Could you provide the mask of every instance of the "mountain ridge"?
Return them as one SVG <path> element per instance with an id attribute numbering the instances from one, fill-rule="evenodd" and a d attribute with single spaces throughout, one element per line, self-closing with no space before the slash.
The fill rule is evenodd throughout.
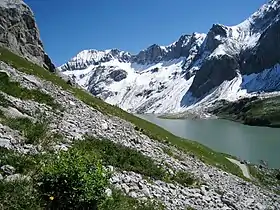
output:
<path id="1" fill-rule="evenodd" d="M 135 55 L 127 54 L 126 59 L 120 59 L 110 55 L 100 62 L 95 63 L 88 60 L 82 62 L 82 68 L 75 69 L 75 62 L 71 65 L 71 61 L 58 68 L 67 75 L 73 76 L 77 83 L 97 96 L 109 103 L 117 105 L 126 110 L 143 113 L 151 112 L 158 113 L 166 113 L 179 112 L 196 107 L 202 109 L 217 100 L 224 99 L 232 101 L 237 100 L 241 97 L 250 97 L 253 93 L 245 88 L 249 78 L 258 78 L 268 69 L 272 70 L 280 62 L 279 47 L 280 40 L 277 35 L 279 32 L 280 2 L 275 0 L 271 0 L 243 22 L 234 26 L 227 26 L 220 24 L 214 24 L 207 34 L 194 33 L 190 35 L 183 35 L 175 42 L 166 46 L 152 45 Z M 119 71 L 121 80 L 116 80 L 109 75 L 117 75 Z M 276 91 L 280 90 L 278 86 L 270 87 L 270 91 Z M 268 88 L 263 87 L 263 91 L 267 92 Z M 276 82 L 275 78 L 266 78 Z M 252 80 L 251 84 L 259 82 Z M 255 77 L 253 74 L 261 74 Z M 263 85 L 257 84 L 258 88 Z M 268 83 L 264 80 L 260 82 Z"/>
<path id="2" fill-rule="evenodd" d="M 171 44 L 166 46 L 162 46 L 155 44 L 153 44 L 146 48 L 140 51 L 136 54 L 131 54 L 130 52 L 122 51 L 118 49 L 114 48 L 110 49 L 102 50 L 91 49 L 83 50 L 74 57 L 70 59 L 70 61 L 58 67 L 60 71 L 72 70 L 76 70 L 80 68 L 74 68 L 81 66 L 84 68 L 91 64 L 99 61 L 104 62 L 108 61 L 114 58 L 121 58 L 123 62 L 128 62 L 141 64 L 145 64 L 145 60 L 149 64 L 156 63 L 163 60 L 170 60 L 169 58 L 175 59 L 181 57 L 181 54 L 184 54 L 184 49 L 178 49 L 178 48 L 187 46 L 187 44 L 191 44 L 190 41 L 195 37 L 203 39 L 206 34 L 193 33 L 192 35 L 187 34 L 182 36 L 176 41 Z M 170 51 L 172 51 L 172 48 L 177 48 L 174 56 L 170 55 Z M 149 55 L 151 59 L 146 59 Z M 83 60 L 79 64 L 79 59 Z"/>

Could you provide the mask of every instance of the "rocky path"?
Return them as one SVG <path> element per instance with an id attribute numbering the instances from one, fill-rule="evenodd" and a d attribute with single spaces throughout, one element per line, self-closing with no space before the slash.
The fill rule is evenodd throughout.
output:
<path id="1" fill-rule="evenodd" d="M 243 174 L 246 178 L 250 179 L 252 178 L 250 174 L 249 170 L 246 164 L 243 164 L 239 161 L 231 158 L 227 158 L 229 161 L 235 164 L 241 169 Z"/>

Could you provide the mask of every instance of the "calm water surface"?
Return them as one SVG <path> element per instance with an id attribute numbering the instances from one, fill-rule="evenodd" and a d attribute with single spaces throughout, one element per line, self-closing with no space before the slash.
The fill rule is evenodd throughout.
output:
<path id="1" fill-rule="evenodd" d="M 178 136 L 197 141 L 211 148 L 216 151 L 233 155 L 242 159 L 248 160 L 253 163 L 260 163 L 259 160 L 265 160 L 271 168 L 280 168 L 280 128 L 255 127 L 247 126 L 242 124 L 220 119 L 210 120 L 194 120 L 188 119 L 178 120 L 162 119 L 158 118 L 154 115 L 136 115 L 158 125 Z"/>

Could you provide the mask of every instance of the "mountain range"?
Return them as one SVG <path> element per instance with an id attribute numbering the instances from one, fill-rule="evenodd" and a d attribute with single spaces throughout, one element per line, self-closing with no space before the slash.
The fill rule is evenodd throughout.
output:
<path id="1" fill-rule="evenodd" d="M 120 107 L 131 112 L 144 113 L 172 113 L 183 112 L 187 110 L 203 110 L 221 100 L 233 101 L 252 96 L 269 96 L 271 92 L 279 91 L 280 85 L 279 63 L 280 59 L 280 20 L 280 2 L 276 0 L 271 0 L 243 22 L 234 26 L 227 26 L 219 24 L 214 24 L 207 34 L 195 33 L 188 35 L 183 35 L 175 42 L 167 46 L 153 45 L 135 55 L 116 49 L 101 51 L 92 49 L 82 51 L 57 69 L 64 74 L 69 76 L 85 89 L 109 103 Z"/>

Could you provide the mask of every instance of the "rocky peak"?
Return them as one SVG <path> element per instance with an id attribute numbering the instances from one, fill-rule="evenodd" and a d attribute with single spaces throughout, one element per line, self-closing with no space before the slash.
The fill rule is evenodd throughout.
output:
<path id="1" fill-rule="evenodd" d="M 54 71 L 55 67 L 48 56 L 44 51 L 43 45 L 40 37 L 39 30 L 35 21 L 34 15 L 31 9 L 21 0 L 0 0 L 0 45 L 7 48 L 20 55 L 35 63 L 45 67 L 51 71 Z"/>
<path id="2" fill-rule="evenodd" d="M 91 50 L 84 50 L 77 54 L 77 56 L 73 57 L 70 61 L 58 68 L 59 70 L 64 71 L 79 70 L 84 69 L 91 65 L 98 65 L 102 63 L 111 61 L 112 60 L 116 59 L 121 62 L 129 62 L 131 57 L 129 53 L 115 49 L 100 51 L 93 49 L 89 49 Z"/>
<path id="3" fill-rule="evenodd" d="M 170 45 L 166 46 L 161 46 L 154 44 L 136 54 L 137 55 L 131 55 L 130 53 L 118 50 L 119 49 L 111 49 L 102 51 L 94 50 L 84 50 L 79 53 L 65 64 L 57 68 L 61 71 L 81 70 L 86 68 L 91 65 L 99 65 L 102 63 L 108 62 L 112 60 L 118 60 L 119 62 L 134 63 L 143 65 L 154 64 L 163 61 L 167 61 L 177 59 L 181 57 L 184 57 L 188 59 L 191 54 L 191 61 L 198 52 L 200 47 L 204 40 L 206 36 L 205 34 L 194 33 L 191 35 L 183 35 L 175 42 Z"/>
<path id="4" fill-rule="evenodd" d="M 193 35 L 185 34 L 187 35 L 182 35 L 176 43 L 176 45 L 180 45 L 181 46 L 186 45 L 189 41 L 189 40 L 192 36 Z"/>
<path id="5" fill-rule="evenodd" d="M 251 26 L 251 29 L 253 33 L 263 32 L 265 30 L 271 25 L 278 21 L 280 17 L 280 1 L 278 0 L 270 0 L 268 3 L 263 5 L 258 11 L 251 15 L 252 16 L 241 24 L 243 24 L 247 22 L 249 22 Z"/>
<path id="6" fill-rule="evenodd" d="M 225 26 L 218 24 L 213 24 L 212 28 L 210 30 L 207 35 L 205 46 L 205 50 L 211 53 L 222 43 L 222 39 L 220 38 L 224 38 L 227 37 L 227 30 Z"/>
<path id="7" fill-rule="evenodd" d="M 237 71 L 243 74 L 247 74 L 258 73 L 266 69 L 271 68 L 276 64 L 280 62 L 279 44 L 280 42 L 279 36 L 280 32 L 280 0 L 271 0 L 248 18 L 248 19 L 237 25 L 229 27 L 218 24 L 214 24 L 208 33 L 206 38 L 204 47 L 200 51 L 199 55 L 194 59 L 202 61 L 198 71 L 190 88 L 191 94 L 197 98 L 201 98 L 211 90 L 219 85 L 226 80 L 231 80 L 237 75 Z"/>
<path id="8" fill-rule="evenodd" d="M 140 51 L 140 53 L 135 56 L 133 60 L 135 63 L 144 64 L 156 63 L 161 61 L 164 55 L 166 55 L 166 50 L 165 48 L 160 46 L 156 44 L 151 45 L 151 46 L 144 50 Z"/>

